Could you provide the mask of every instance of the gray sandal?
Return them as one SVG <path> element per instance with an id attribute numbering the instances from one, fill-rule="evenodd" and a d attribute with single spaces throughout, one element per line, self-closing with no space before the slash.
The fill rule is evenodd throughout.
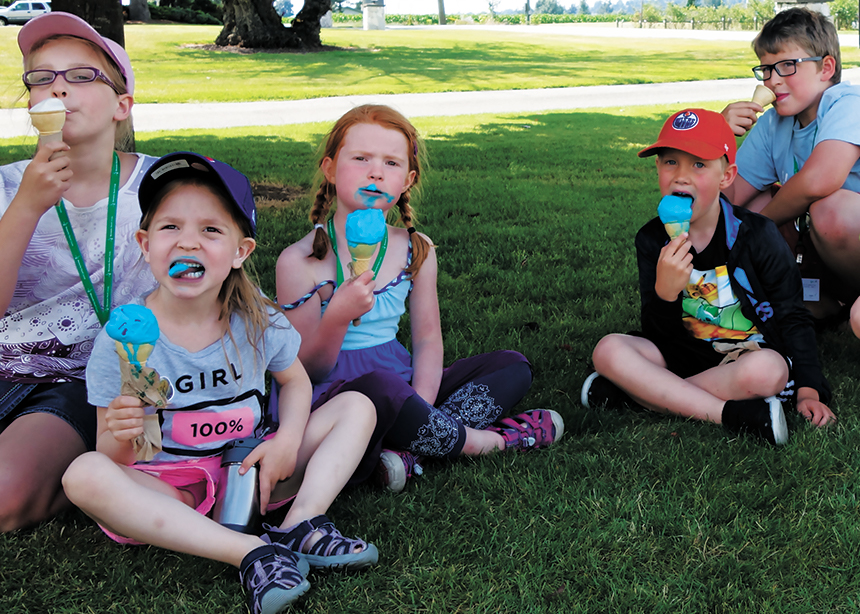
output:
<path id="1" fill-rule="evenodd" d="M 378 560 L 378 551 L 376 546 L 359 539 L 351 539 L 343 536 L 325 515 L 320 515 L 286 529 L 280 529 L 267 524 L 262 525 L 270 539 L 287 547 L 309 563 L 311 567 L 336 570 L 360 569 L 376 564 Z M 310 537 L 317 531 L 323 535 L 310 548 L 308 552 L 303 551 Z M 359 546 L 363 549 L 355 553 L 355 548 Z"/>

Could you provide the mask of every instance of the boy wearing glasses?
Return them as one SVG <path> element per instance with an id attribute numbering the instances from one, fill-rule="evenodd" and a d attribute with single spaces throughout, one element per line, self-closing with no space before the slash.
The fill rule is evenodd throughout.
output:
<path id="1" fill-rule="evenodd" d="M 593 352 L 594 372 L 583 384 L 580 401 L 587 408 L 618 407 L 635 402 L 651 410 L 724 425 L 728 430 L 749 432 L 777 445 L 787 443 L 788 431 L 780 399 L 796 395 L 797 411 L 817 427 L 826 426 L 837 419 L 827 406 L 831 392 L 818 363 L 815 333 L 801 299 L 800 277 L 790 253 L 774 224 L 764 217 L 732 205 L 721 195 L 736 177 L 736 146 L 733 132 L 719 112 L 689 108 L 668 117 L 656 142 L 638 153 L 639 157 L 657 156 L 657 177 L 661 195 L 690 201 L 689 230 L 671 239 L 661 219 L 656 217 L 640 229 L 635 240 L 639 277 L 642 333 L 603 336 Z"/>
<path id="2" fill-rule="evenodd" d="M 841 63 L 838 37 L 834 25 L 822 14 L 798 7 L 778 13 L 755 38 L 752 45 L 762 64 L 752 69 L 756 77 L 776 95 L 772 107 L 756 121 L 756 114 L 765 110 L 755 102 L 734 102 L 721 111 L 736 135 L 741 136 L 750 131 L 737 154 L 739 176 L 726 194 L 734 204 L 757 211 L 774 220 L 791 246 L 802 271 L 806 306 L 824 323 L 842 320 L 860 292 L 860 183 L 860 87 L 841 82 Z"/>

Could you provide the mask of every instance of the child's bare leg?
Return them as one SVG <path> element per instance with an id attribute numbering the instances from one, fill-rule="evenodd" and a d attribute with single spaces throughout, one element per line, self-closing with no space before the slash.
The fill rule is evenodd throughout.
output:
<path id="1" fill-rule="evenodd" d="M 289 527 L 299 522 L 324 513 L 349 480 L 362 458 L 375 425 L 376 415 L 372 402 L 365 396 L 357 392 L 347 391 L 339 394 L 311 413 L 299 451 L 296 471 L 290 479 L 276 486 L 271 500 L 276 501 L 295 495 L 295 499 L 281 527 Z"/>
<path id="2" fill-rule="evenodd" d="M 857 337 L 860 338 L 860 297 L 854 303 L 851 309 L 850 315 L 850 319 L 852 330 Z"/>
<path id="3" fill-rule="evenodd" d="M 784 389 L 789 376 L 789 371 L 785 359 L 774 350 L 763 349 L 757 351 L 747 352 L 731 363 L 714 367 L 687 379 L 687 381 L 697 386 L 723 401 L 762 398 L 776 395 Z"/>
<path id="4" fill-rule="evenodd" d="M 623 389 L 636 401 L 647 408 L 661 413 L 666 412 L 705 421 L 720 423 L 724 401 L 696 385 L 668 371 L 662 355 L 655 345 L 647 339 L 627 335 L 613 334 L 605 337 L 597 344 L 593 353 L 593 361 L 597 371 Z"/>
<path id="5" fill-rule="evenodd" d="M 842 281 L 849 292 L 860 293 L 860 269 L 857 265 L 860 260 L 860 242 L 857 237 L 860 233 L 860 194 L 842 189 L 812 204 L 810 208 L 811 223 L 811 234 L 814 246 L 825 263 Z"/>
<path id="6" fill-rule="evenodd" d="M 289 480 L 276 486 L 272 500 L 279 500 L 295 495 L 295 499 L 280 528 L 266 527 L 267 534 L 273 540 L 300 554 L 312 567 L 361 569 L 378 562 L 378 551 L 374 545 L 361 540 L 344 537 L 325 516 L 325 512 L 346 484 L 360 462 L 375 427 L 376 410 L 369 398 L 359 392 L 347 391 L 339 394 L 311 413 L 298 454 L 297 471 Z"/>
<path id="7" fill-rule="evenodd" d="M 265 543 L 258 537 L 244 534 L 225 528 L 194 510 L 185 502 L 186 494 L 153 476 L 117 464 L 101 453 L 91 452 L 78 457 L 70 466 L 63 478 L 63 484 L 70 500 L 96 521 L 113 532 L 138 541 L 160 547 L 227 563 L 238 567 L 246 554 Z"/>
<path id="8" fill-rule="evenodd" d="M 61 485 L 61 478 L 68 465 L 78 456 L 86 451 L 86 446 L 72 426 L 57 416 L 49 413 L 33 413 L 16 418 L 0 434 L 0 531 L 9 531 L 31 525 L 47 519 L 69 505 Z"/>
<path id="9" fill-rule="evenodd" d="M 505 449 L 505 445 L 504 440 L 498 432 L 485 430 L 477 430 L 465 426 L 466 438 L 461 454 L 468 456 L 477 456 Z"/>

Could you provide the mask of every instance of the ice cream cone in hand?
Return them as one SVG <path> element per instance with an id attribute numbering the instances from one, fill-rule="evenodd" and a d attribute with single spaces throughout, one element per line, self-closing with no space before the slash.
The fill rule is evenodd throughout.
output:
<path id="1" fill-rule="evenodd" d="M 348 247 L 352 260 L 350 264 L 354 278 L 372 268 L 371 259 L 385 236 L 387 231 L 384 214 L 380 209 L 360 209 L 348 214 L 346 224 L 346 236 Z M 360 322 L 360 318 L 353 319 L 353 325 L 358 326 Z"/>
<path id="2" fill-rule="evenodd" d="M 62 134 L 61 133 L 65 122 L 66 114 L 66 109 L 62 101 L 57 98 L 49 98 L 33 106 L 29 111 L 31 122 L 38 132 L 40 136 L 40 140 L 46 139 L 46 137 L 54 137 L 49 140 L 62 140 Z"/>
<path id="3" fill-rule="evenodd" d="M 66 109 L 63 102 L 59 99 L 55 98 L 49 98 L 33 106 L 29 111 L 31 122 L 39 133 L 39 144 L 62 141 L 62 131 L 66 117 Z M 63 152 L 56 152 L 51 157 L 52 159 L 66 154 Z"/>
<path id="4" fill-rule="evenodd" d="M 376 250 L 378 244 L 347 244 L 352 260 L 351 264 L 353 275 L 358 276 L 371 268 L 371 258 Z"/>
<path id="5" fill-rule="evenodd" d="M 170 385 L 153 369 L 145 364 L 155 347 L 159 334 L 158 323 L 153 313 L 145 306 L 129 304 L 114 309 L 106 326 L 106 332 L 115 341 L 116 349 L 119 358 L 122 383 L 121 394 L 138 398 L 147 406 L 162 408 L 167 405 Z M 144 433 L 136 438 L 133 443 L 137 460 L 150 461 L 157 452 L 161 450 L 161 432 L 157 414 L 147 414 L 144 418 Z"/>
<path id="6" fill-rule="evenodd" d="M 693 200 L 691 196 L 671 194 L 663 197 L 658 207 L 658 214 L 671 240 L 673 240 L 685 232 L 689 231 Z"/>
<path id="7" fill-rule="evenodd" d="M 768 105 L 773 103 L 776 98 L 773 92 L 765 86 L 758 84 L 755 89 L 751 100 L 764 108 Z"/>

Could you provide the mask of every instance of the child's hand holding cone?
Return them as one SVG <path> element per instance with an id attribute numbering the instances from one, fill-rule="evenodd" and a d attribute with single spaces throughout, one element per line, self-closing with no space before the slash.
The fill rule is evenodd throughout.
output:
<path id="1" fill-rule="evenodd" d="M 378 246 L 385 236 L 386 226 L 384 214 L 380 209 L 359 209 L 347 215 L 346 228 L 346 237 L 349 251 L 352 258 L 351 267 L 353 277 L 357 277 L 371 268 L 371 259 Z M 355 326 L 360 325 L 360 317 L 352 321 Z"/>
<path id="2" fill-rule="evenodd" d="M 121 394 L 139 398 L 145 405 L 162 408 L 168 404 L 169 384 L 153 369 L 145 365 L 154 348 L 159 335 L 158 323 L 153 313 L 145 306 L 130 304 L 113 309 L 105 331 L 115 342 L 120 362 L 120 369 L 122 380 Z M 161 450 L 161 432 L 157 415 L 149 414 L 144 417 L 144 433 L 136 438 L 133 442 L 137 460 L 151 460 L 157 452 Z"/>

